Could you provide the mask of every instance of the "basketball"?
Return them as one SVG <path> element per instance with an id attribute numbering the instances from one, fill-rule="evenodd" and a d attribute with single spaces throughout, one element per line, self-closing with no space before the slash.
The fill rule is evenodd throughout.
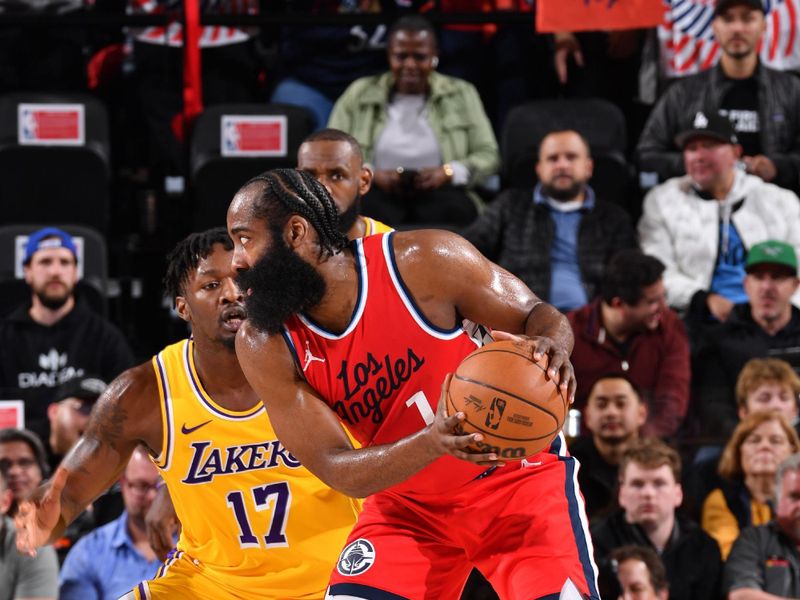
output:
<path id="1" fill-rule="evenodd" d="M 546 448 L 562 428 L 568 408 L 567 399 L 556 384 L 546 376 L 547 356 L 538 363 L 533 362 L 531 349 L 526 345 L 511 341 L 500 341 L 490 343 L 467 356 L 459 365 L 451 380 L 446 397 L 448 415 L 461 411 L 467 416 L 457 429 L 459 433 L 481 433 L 485 437 L 481 443 L 468 446 L 470 451 L 485 453 L 494 452 L 502 460 L 518 460 L 534 454 Z"/>

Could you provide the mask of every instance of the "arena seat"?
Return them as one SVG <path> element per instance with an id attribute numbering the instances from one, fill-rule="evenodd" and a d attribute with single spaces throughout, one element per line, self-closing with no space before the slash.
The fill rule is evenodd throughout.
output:
<path id="1" fill-rule="evenodd" d="M 0 214 L 0 224 L 35 222 L 53 224 L 65 222 L 83 224 L 104 232 L 108 225 L 110 196 L 109 191 L 110 174 L 109 159 L 110 147 L 107 112 L 100 100 L 85 94 L 19 93 L 0 94 L 0 200 L 4 209 Z M 18 105 L 22 103 L 51 104 L 81 104 L 84 108 L 85 130 L 83 145 L 20 145 Z"/>
<path id="2" fill-rule="evenodd" d="M 107 261 L 107 249 L 103 237 L 96 230 L 83 226 L 54 224 L 73 236 L 79 251 L 79 272 L 83 274 L 76 287 L 76 293 L 84 298 L 90 307 L 101 315 L 106 316 L 108 311 L 108 305 L 106 292 L 108 284 Z M 22 278 L 22 250 L 29 234 L 53 223 L 38 223 L 0 226 L 0 315 L 5 315 L 30 299 L 30 290 Z"/>
<path id="3" fill-rule="evenodd" d="M 227 208 L 237 189 L 249 179 L 268 169 L 295 166 L 297 151 L 304 138 L 313 131 L 313 116 L 305 108 L 283 104 L 228 104 L 211 106 L 202 113 L 195 124 L 190 150 L 191 193 L 192 201 L 191 211 L 193 231 L 215 226 L 224 225 Z M 224 134 L 223 117 L 227 115 L 262 117 L 281 116 L 286 117 L 286 137 L 285 152 L 274 156 L 257 156 L 225 155 L 222 148 Z"/>
<path id="4" fill-rule="evenodd" d="M 617 106 L 603 99 L 555 99 L 536 101 L 517 106 L 510 111 L 504 124 L 500 142 L 500 149 L 502 162 L 501 177 L 504 188 L 515 187 L 527 188 L 535 185 L 537 179 L 534 167 L 538 158 L 538 147 L 545 134 L 558 129 L 574 129 L 586 137 L 589 143 L 594 161 L 594 174 L 590 183 L 601 199 L 617 203 L 628 209 L 632 192 L 633 170 L 625 160 L 626 142 L 626 124 L 624 115 Z"/>

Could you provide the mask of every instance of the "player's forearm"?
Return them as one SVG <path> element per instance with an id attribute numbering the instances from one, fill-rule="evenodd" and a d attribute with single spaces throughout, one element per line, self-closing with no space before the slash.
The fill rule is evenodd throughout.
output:
<path id="1" fill-rule="evenodd" d="M 390 487 L 404 481 L 442 455 L 429 440 L 430 426 L 391 444 L 329 452 L 323 464 L 312 471 L 329 486 L 349 496 L 362 498 Z"/>
<path id="2" fill-rule="evenodd" d="M 571 353 L 574 345 L 574 337 L 572 329 L 566 317 L 551 305 L 541 301 L 530 312 L 527 318 L 525 328 L 525 335 L 532 337 L 541 336 L 551 338 L 557 346 L 564 349 L 567 353 Z"/>

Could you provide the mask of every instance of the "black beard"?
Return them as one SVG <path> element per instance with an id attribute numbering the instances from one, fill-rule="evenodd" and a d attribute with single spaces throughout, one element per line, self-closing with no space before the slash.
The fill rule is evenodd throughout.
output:
<path id="1" fill-rule="evenodd" d="M 259 330 L 272 334 L 280 332 L 284 323 L 290 316 L 307 310 L 317 305 L 325 295 L 326 287 L 324 280 L 313 267 L 288 247 L 280 236 L 275 236 L 276 241 L 250 269 L 240 272 L 235 281 L 240 289 L 245 291 L 245 305 L 248 320 Z"/>
<path id="2" fill-rule="evenodd" d="M 49 296 L 42 292 L 34 292 L 41 304 L 49 310 L 55 311 L 63 307 L 69 299 L 71 295 L 67 292 L 62 296 Z"/>
<path id="3" fill-rule="evenodd" d="M 544 195 L 558 201 L 570 201 L 576 199 L 576 198 L 584 188 L 584 182 L 573 181 L 572 185 L 565 189 L 552 187 L 552 186 L 542 183 L 541 186 L 541 190 Z"/>
<path id="4" fill-rule="evenodd" d="M 359 216 L 361 211 L 362 195 L 357 194 L 353 204 L 345 211 L 339 215 L 339 231 L 342 233 L 347 234 L 354 224 Z"/>

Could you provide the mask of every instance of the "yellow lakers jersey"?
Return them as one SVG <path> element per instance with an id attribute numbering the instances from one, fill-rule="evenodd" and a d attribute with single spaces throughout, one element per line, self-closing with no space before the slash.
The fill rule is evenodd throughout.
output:
<path id="1" fill-rule="evenodd" d="M 364 221 L 365 225 L 365 236 L 369 236 L 374 234 L 383 233 L 389 232 L 394 230 L 393 228 L 377 220 L 362 215 L 360 218 Z"/>
<path id="2" fill-rule="evenodd" d="M 247 411 L 235 412 L 222 408 L 205 392 L 195 370 L 192 340 L 185 340 L 168 347 L 154 357 L 152 363 L 159 383 L 163 429 L 162 452 L 154 461 L 167 485 L 182 527 L 176 550 L 191 557 L 203 577 L 207 577 L 219 588 L 218 598 L 299 599 L 322 598 L 332 569 L 356 517 L 359 503 L 329 488 L 303 467 L 278 441 L 262 403 Z"/>

